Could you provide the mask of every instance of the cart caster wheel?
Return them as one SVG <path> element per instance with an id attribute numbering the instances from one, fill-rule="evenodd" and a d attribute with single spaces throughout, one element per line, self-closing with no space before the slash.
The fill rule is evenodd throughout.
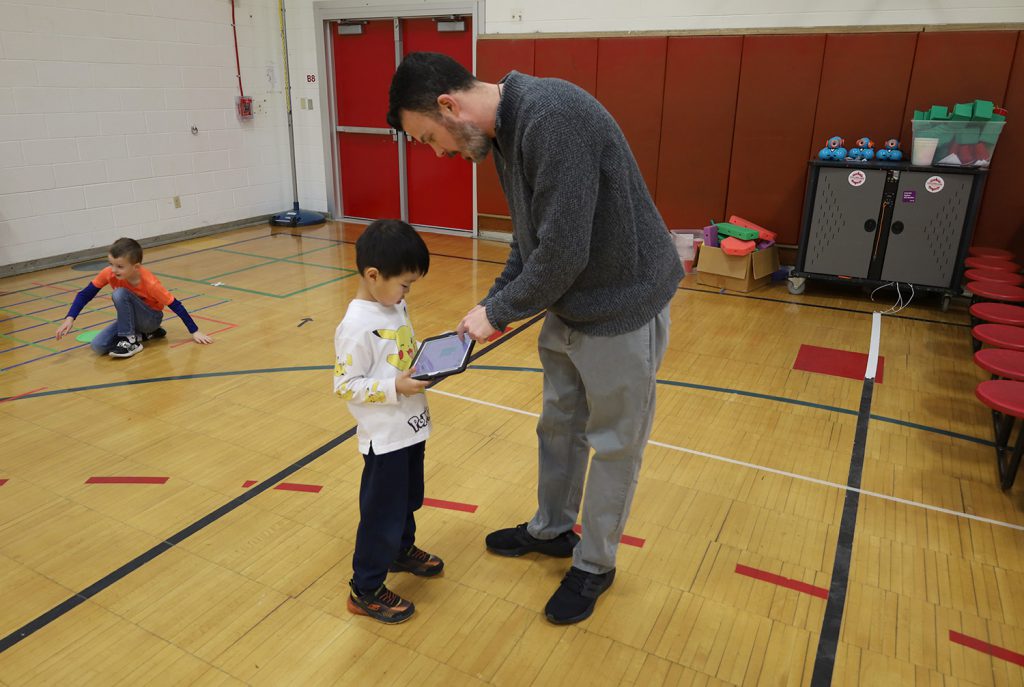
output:
<path id="1" fill-rule="evenodd" d="M 790 294 L 799 295 L 804 292 L 806 283 L 806 278 L 802 277 L 790 277 L 787 282 L 787 287 Z"/>
<path id="2" fill-rule="evenodd" d="M 942 294 L 941 307 L 941 312 L 947 312 L 951 302 L 951 296 L 948 294 Z"/>

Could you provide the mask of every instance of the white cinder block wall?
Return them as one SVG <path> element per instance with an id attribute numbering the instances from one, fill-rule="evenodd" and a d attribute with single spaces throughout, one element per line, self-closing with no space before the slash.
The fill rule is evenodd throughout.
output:
<path id="1" fill-rule="evenodd" d="M 230 20 L 231 0 L 0 0 L 0 266 L 106 246 L 122 234 L 142 238 L 287 210 L 292 202 L 277 0 L 235 0 L 243 85 L 257 106 L 255 119 L 242 123 L 233 112 L 237 86 Z M 702 0 L 652 0 L 638 4 L 611 0 L 485 0 L 478 31 L 489 34 L 650 31 L 795 27 L 1024 23 L 1022 0 L 783 0 L 778 2 Z M 286 0 L 300 205 L 307 210 L 327 210 L 319 90 L 317 63 L 313 0 Z M 334 6 L 365 8 L 367 17 L 388 15 L 397 7 L 444 5 L 442 0 L 330 0 Z M 298 109 L 301 98 L 311 99 L 313 109 Z"/>
<path id="2" fill-rule="evenodd" d="M 0 266 L 106 246 L 119 236 L 148 237 L 283 211 L 292 203 L 277 0 L 235 0 L 244 91 L 255 99 L 256 118 L 244 122 L 236 116 L 234 102 L 238 94 L 230 0 L 0 0 Z M 312 205 L 325 210 L 325 201 Z"/>

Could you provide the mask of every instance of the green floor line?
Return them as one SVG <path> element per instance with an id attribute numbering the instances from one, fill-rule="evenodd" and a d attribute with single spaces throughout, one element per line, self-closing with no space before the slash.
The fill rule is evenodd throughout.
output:
<path id="1" fill-rule="evenodd" d="M 18 344 L 27 345 L 42 349 L 52 353 L 59 353 L 60 351 L 35 342 L 26 340 L 7 334 L 0 333 L 0 338 L 10 339 L 18 343 Z"/>

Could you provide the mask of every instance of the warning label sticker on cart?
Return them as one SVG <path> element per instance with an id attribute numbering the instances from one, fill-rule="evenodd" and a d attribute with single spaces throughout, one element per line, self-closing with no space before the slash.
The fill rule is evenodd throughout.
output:
<path id="1" fill-rule="evenodd" d="M 905 203 L 916 203 L 916 191 L 912 190 L 904 190 L 902 196 L 902 201 Z"/>
<path id="2" fill-rule="evenodd" d="M 866 174 L 861 170 L 855 170 L 849 174 L 848 179 L 850 185 L 854 187 L 858 187 L 864 184 L 866 180 Z"/>
<path id="3" fill-rule="evenodd" d="M 943 178 L 939 176 L 932 176 L 927 179 L 924 185 L 926 190 L 931 193 L 937 193 L 943 190 L 945 183 Z"/>

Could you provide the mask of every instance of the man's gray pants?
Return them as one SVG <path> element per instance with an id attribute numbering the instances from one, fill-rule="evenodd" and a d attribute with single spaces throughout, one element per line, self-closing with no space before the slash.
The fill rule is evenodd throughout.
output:
<path id="1" fill-rule="evenodd" d="M 585 507 L 582 517 L 582 542 L 574 549 L 573 566 L 591 573 L 604 573 L 614 569 L 619 539 L 623 533 L 638 479 L 644 449 L 650 434 L 655 406 L 656 374 L 668 345 L 671 307 L 667 305 L 655 318 L 635 331 L 612 337 L 592 336 L 571 329 L 554 314 L 547 314 L 537 343 L 544 373 L 542 414 L 537 427 L 539 450 L 538 511 L 528 525 L 530 535 L 548 540 L 572 528 L 578 517 L 586 477 Z M 591 447 L 594 452 L 588 475 L 588 460 Z"/>

